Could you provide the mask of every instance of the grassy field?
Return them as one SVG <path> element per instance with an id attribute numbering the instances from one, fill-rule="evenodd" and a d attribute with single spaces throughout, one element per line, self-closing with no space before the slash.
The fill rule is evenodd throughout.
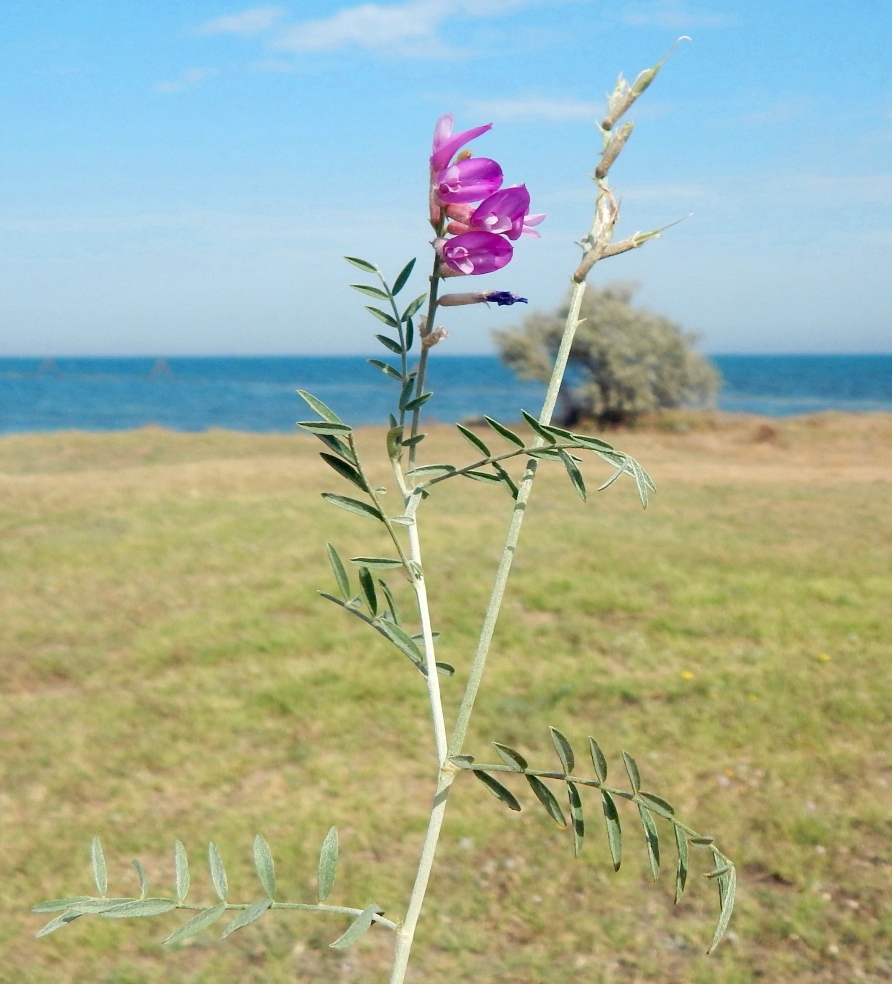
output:
<path id="1" fill-rule="evenodd" d="M 554 767 L 548 724 L 561 728 L 581 750 L 589 733 L 599 738 L 617 775 L 620 748 L 636 755 L 648 787 L 668 798 L 691 825 L 713 834 L 740 866 L 740 898 L 729 941 L 708 958 L 716 888 L 696 873 L 681 905 L 673 907 L 671 869 L 651 884 L 633 814 L 624 812 L 627 861 L 613 874 L 594 799 L 582 858 L 520 785 L 524 813 L 510 813 L 469 775 L 454 790 L 410 981 L 545 984 L 564 982 L 844 982 L 892 980 L 892 688 L 889 621 L 892 532 L 892 417 L 821 416 L 784 422 L 699 416 L 615 438 L 651 470 L 660 491 L 645 513 L 625 481 L 581 504 L 557 469 L 542 467 L 467 751 L 493 762 L 492 739 L 519 747 L 536 767 Z M 376 927 L 346 955 L 327 948 L 347 923 L 339 917 L 275 913 L 222 943 L 213 930 L 172 951 L 158 945 L 183 916 L 122 922 L 88 917 L 41 941 L 32 936 L 47 918 L 28 911 L 40 899 L 91 892 L 89 838 L 103 837 L 113 894 L 135 894 L 131 857 L 143 859 L 156 895 L 172 892 L 172 842 L 181 837 L 193 857 L 193 898 L 213 899 L 201 859 L 210 838 L 221 846 L 235 900 L 254 901 L 251 838 L 261 831 L 273 846 L 283 899 L 313 901 L 317 850 L 330 824 L 341 829 L 341 868 L 331 903 L 364 906 L 374 899 L 395 917 L 404 905 L 429 806 L 432 751 L 422 679 L 403 656 L 314 592 L 333 587 L 322 544 L 328 538 L 347 556 L 386 549 L 374 526 L 322 503 L 320 490 L 349 491 L 320 461 L 312 438 L 215 432 L 191 436 L 150 429 L 118 434 L 17 436 L 0 439 L 2 770 L 0 777 L 0 980 L 6 984 L 280 984 L 383 981 L 393 938 Z M 440 486 L 424 521 L 425 557 L 442 657 L 465 673 L 511 504 L 499 489 L 456 481 Z M 429 459 L 470 461 L 458 438 L 444 428 L 431 435 Z M 383 432 L 367 430 L 360 443 L 378 454 Z M 455 679 L 443 684 L 452 711 L 461 689 Z"/>

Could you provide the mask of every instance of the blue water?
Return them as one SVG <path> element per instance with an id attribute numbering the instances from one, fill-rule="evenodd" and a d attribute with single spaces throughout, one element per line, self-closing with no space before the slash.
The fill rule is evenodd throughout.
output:
<path id="1" fill-rule="evenodd" d="M 204 357 L 200 358 L 112 358 L 0 359 L 0 433 L 78 429 L 96 431 L 125 429 L 153 424 L 187 432 L 213 427 L 260 432 L 291 432 L 297 419 L 314 418 L 294 392 L 299 388 L 309 390 L 353 424 L 384 422 L 395 401 L 397 385 L 360 357 Z M 720 409 L 779 417 L 834 409 L 849 411 L 892 411 L 892 355 L 762 356 L 713 356 L 726 381 L 718 402 Z M 537 411 L 545 389 L 541 384 L 521 382 L 493 356 L 435 356 L 431 360 L 429 383 L 435 394 L 428 417 L 450 422 L 485 413 L 506 420 L 518 420 L 520 408 Z"/>

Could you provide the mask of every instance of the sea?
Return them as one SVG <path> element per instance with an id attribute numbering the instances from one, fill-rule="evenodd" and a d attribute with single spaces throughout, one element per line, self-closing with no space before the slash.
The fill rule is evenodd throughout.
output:
<path id="1" fill-rule="evenodd" d="M 397 383 L 359 356 L 284 356 L 278 357 L 0 358 L 0 434 L 67 430 L 110 431 L 154 425 L 185 432 L 219 428 L 253 432 L 291 432 L 297 420 L 315 418 L 294 391 L 302 388 L 317 396 L 353 425 L 384 423 L 396 400 Z M 716 405 L 724 411 L 781 417 L 833 410 L 852 412 L 892 411 L 892 355 L 711 355 L 725 381 Z M 520 408 L 536 413 L 544 395 L 543 385 L 520 380 L 494 356 L 434 356 L 430 359 L 429 387 L 435 394 L 426 411 L 427 418 L 451 423 L 486 414 L 505 421 L 518 420 Z"/>

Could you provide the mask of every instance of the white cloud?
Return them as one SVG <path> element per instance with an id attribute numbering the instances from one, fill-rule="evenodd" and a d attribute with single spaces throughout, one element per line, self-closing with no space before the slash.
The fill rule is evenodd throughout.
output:
<path id="1" fill-rule="evenodd" d="M 194 87 L 213 74 L 213 70 L 207 69 L 192 68 L 182 71 L 176 79 L 161 81 L 155 84 L 154 89 L 159 92 L 167 94 L 177 94 Z"/>
<path id="2" fill-rule="evenodd" d="M 284 8 L 276 6 L 262 6 L 248 9 L 237 14 L 221 16 L 205 22 L 197 28 L 197 33 L 203 35 L 233 34 L 245 37 L 261 33 L 270 29 L 285 13 Z"/>
<path id="3" fill-rule="evenodd" d="M 540 121 L 557 122 L 583 120 L 593 121 L 603 114 L 603 105 L 596 102 L 573 99 L 559 99 L 536 95 L 531 95 L 517 98 L 475 100 L 465 101 L 464 106 L 470 116 L 485 118 L 503 122 L 529 122 Z"/>
<path id="4" fill-rule="evenodd" d="M 623 15 L 622 19 L 628 26 L 686 31 L 697 28 L 710 29 L 740 26 L 744 22 L 740 15 L 715 12 L 702 8 L 693 8 L 686 6 L 682 0 L 659 0 L 657 2 L 641 6 Z"/>
<path id="5" fill-rule="evenodd" d="M 443 55 L 456 53 L 437 38 L 437 30 L 443 22 L 459 16 L 478 18 L 497 17 L 533 4 L 540 0 L 409 0 L 403 3 L 387 5 L 368 3 L 342 9 L 329 17 L 311 20 L 284 28 L 272 43 L 273 47 L 294 52 L 330 51 L 351 46 L 379 49 L 387 48 L 391 54 Z"/>

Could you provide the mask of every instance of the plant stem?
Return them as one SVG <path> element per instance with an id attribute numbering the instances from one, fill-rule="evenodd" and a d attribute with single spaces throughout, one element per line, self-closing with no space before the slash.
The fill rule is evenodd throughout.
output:
<path id="1" fill-rule="evenodd" d="M 526 503 L 531 489 L 537 462 L 532 458 L 528 465 L 513 512 L 506 543 L 465 694 L 448 752 L 452 756 L 460 752 L 478 688 L 520 532 Z M 450 788 L 459 768 L 441 758 L 441 767 L 427 831 L 404 923 L 398 932 L 390 984 L 403 984 L 417 924 L 421 912 L 446 808 Z M 564 333 L 540 418 L 540 423 L 549 424 L 552 416 L 569 356 L 585 285 L 575 285 Z M 428 679 L 435 678 L 435 665 L 432 673 L 428 656 Z M 414 527 L 410 527 L 410 538 Z"/>
<path id="2" fill-rule="evenodd" d="M 417 924 L 421 911 L 436 851 L 438 841 L 444 817 L 449 789 L 458 770 L 448 765 L 440 771 L 428 826 L 416 875 L 404 922 L 396 933 L 397 939 L 392 970 L 389 984 L 403 984 Z"/>
<path id="3" fill-rule="evenodd" d="M 533 457 L 527 464 L 512 514 L 507 535 L 468 680 L 449 746 L 449 755 L 454 756 L 461 752 L 476 697 L 482 678 L 488 653 L 499 614 L 525 514 L 527 502 L 530 496 L 538 462 Z M 576 331 L 585 286 L 584 282 L 575 283 L 563 334 L 539 420 L 541 424 L 547 425 L 551 422 Z M 538 438 L 535 446 L 544 446 L 544 439 Z"/>
<path id="4" fill-rule="evenodd" d="M 408 527 L 408 531 L 411 559 L 417 567 L 412 570 L 412 582 L 416 597 L 423 638 L 427 673 L 426 678 L 432 717 L 439 770 L 444 767 L 447 755 L 447 737 L 435 657 L 434 641 L 421 557 L 421 550 L 417 522 L 413 517 L 413 522 Z"/>
<path id="5" fill-rule="evenodd" d="M 433 331 L 438 303 L 438 295 L 440 279 L 439 274 L 439 256 L 435 253 L 430 280 L 431 284 L 426 319 L 426 328 L 428 332 Z M 415 396 L 420 397 L 423 392 L 429 349 L 424 346 L 424 339 L 419 336 L 420 351 L 416 381 Z M 410 437 L 414 438 L 418 433 L 421 408 L 419 407 L 413 411 Z M 410 448 L 409 455 L 409 469 L 415 466 L 417 445 L 413 444 Z"/>

